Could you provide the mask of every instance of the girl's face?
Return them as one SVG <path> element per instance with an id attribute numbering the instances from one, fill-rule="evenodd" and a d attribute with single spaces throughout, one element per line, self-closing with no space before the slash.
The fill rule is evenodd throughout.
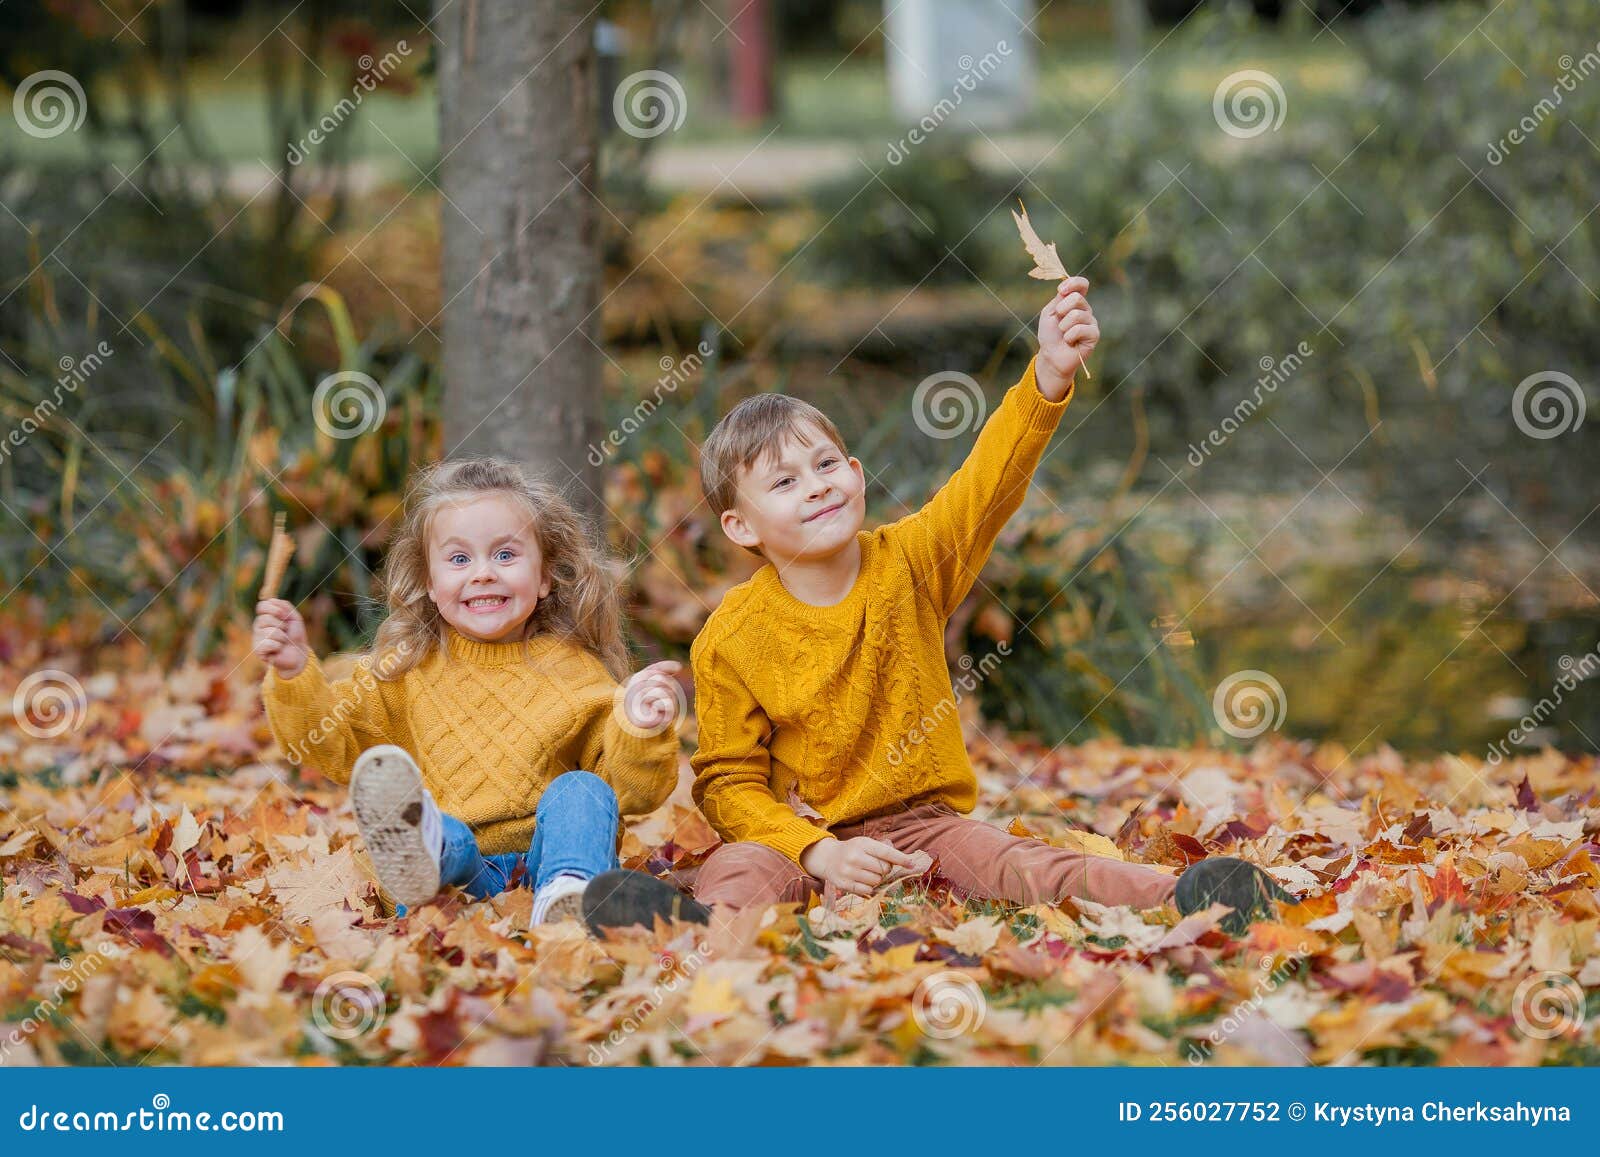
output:
<path id="1" fill-rule="evenodd" d="M 527 511 L 509 496 L 490 494 L 441 508 L 432 519 L 427 550 L 430 580 L 428 594 L 447 623 L 466 636 L 484 642 L 499 642 L 519 631 L 551 587 Z"/>

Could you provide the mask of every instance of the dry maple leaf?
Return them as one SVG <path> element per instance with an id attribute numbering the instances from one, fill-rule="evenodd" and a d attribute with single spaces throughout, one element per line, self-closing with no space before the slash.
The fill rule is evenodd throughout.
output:
<path id="1" fill-rule="evenodd" d="M 1019 198 L 1018 209 L 1011 212 L 1022 241 L 1035 266 L 1027 275 L 1040 280 L 1062 281 L 1069 276 L 1054 243 L 1044 243 L 1032 226 L 1025 207 Z M 1093 379 L 1085 362 L 1082 366 L 1086 379 Z"/>
<path id="2" fill-rule="evenodd" d="M 1168 920 L 1091 901 L 975 909 L 954 891 L 914 889 L 894 899 L 837 897 L 834 908 L 746 907 L 730 922 L 591 939 L 572 921 L 526 930 L 533 892 L 523 887 L 479 903 L 451 889 L 402 921 L 373 911 L 346 789 L 319 779 L 297 784 L 273 774 L 274 751 L 246 752 L 212 723 L 234 729 L 245 709 L 213 696 L 226 666 L 107 678 L 88 724 L 58 739 L 49 756 L 135 769 L 144 752 L 126 748 L 147 709 L 182 709 L 186 757 L 233 769 L 229 775 L 166 775 L 114 786 L 24 775 L 0 790 L 0 804 L 28 822 L 0 825 L 0 988 L 18 1009 L 61 999 L 63 977 L 79 986 L 59 1017 L 43 1018 L 5 1060 L 67 1065 L 115 1048 L 164 1064 L 446 1063 L 763 1064 L 844 1058 L 867 1065 L 914 1062 L 930 1042 L 912 1012 L 940 972 L 997 975 L 1029 1000 L 997 1010 L 936 1046 L 957 1063 L 1107 1063 L 1376 1063 L 1435 1056 L 1439 1065 L 1516 1066 L 1579 1060 L 1595 1039 L 1595 1018 L 1581 1016 L 1600 988 L 1600 857 L 1591 844 L 1596 759 L 1549 752 L 1482 770 L 1483 787 L 1460 790 L 1482 763 L 1453 756 L 1409 761 L 1387 747 L 1365 756 L 1279 738 L 1250 753 L 1146 749 L 1098 739 L 1050 760 L 1028 788 L 1084 814 L 1064 836 L 1014 821 L 1014 834 L 1146 864 L 1167 839 L 1196 851 L 1238 851 L 1307 898 L 1236 940 L 1215 933 L 1217 909 Z M 640 857 L 681 865 L 715 836 L 689 804 L 672 801 L 630 833 Z M 1009 798 L 1028 750 L 968 730 L 987 810 Z M 358 1033 L 307 1053 L 307 1026 L 332 1009 L 330 978 L 355 970 Z M 174 873 L 203 863 L 221 879 L 218 892 L 174 886 Z M 1517 1014 L 1561 1014 L 1549 1039 L 1522 1032 Z M 0 726 L 0 769 L 29 757 Z M 1143 1021 L 1153 1001 L 1170 1011 L 1171 1036 Z"/>
<path id="3" fill-rule="evenodd" d="M 1029 276 L 1037 279 L 1058 281 L 1066 279 L 1068 274 L 1058 254 L 1054 243 L 1045 244 L 1032 226 L 1025 208 L 1019 198 L 1019 209 L 1011 212 L 1026 250 L 1035 262 L 1035 268 L 1029 271 Z"/>
<path id="4" fill-rule="evenodd" d="M 304 867 L 281 866 L 267 872 L 267 880 L 279 902 L 285 919 L 292 923 L 308 922 L 320 911 L 331 906 L 341 905 L 363 886 L 365 879 L 354 859 L 352 845 L 347 844 L 328 856 L 314 859 Z"/>
<path id="5" fill-rule="evenodd" d="M 927 852 L 918 850 L 908 854 L 914 865 L 907 867 L 893 867 L 881 880 L 878 886 L 879 890 L 888 888 L 904 880 L 924 875 L 933 868 L 935 861 Z"/>

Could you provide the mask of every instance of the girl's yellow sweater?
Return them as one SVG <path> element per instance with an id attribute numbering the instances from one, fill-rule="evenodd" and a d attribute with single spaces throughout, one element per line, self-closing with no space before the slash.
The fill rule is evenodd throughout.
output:
<path id="1" fill-rule="evenodd" d="M 470 825 L 484 854 L 526 851 L 532 838 L 536 804 L 550 780 L 568 770 L 585 769 L 603 777 L 616 793 L 622 814 L 643 814 L 661 806 L 676 785 L 679 745 L 675 727 L 653 737 L 643 737 L 612 707 L 617 686 L 597 656 L 552 636 L 537 636 L 527 644 L 478 642 L 448 627 L 447 644 L 395 680 L 380 680 L 384 661 L 371 654 L 361 656 L 351 677 L 329 681 L 314 653 L 301 672 L 286 680 L 269 667 L 262 691 L 271 733 L 291 762 L 313 765 L 336 783 L 348 783 L 358 754 L 369 747 L 390 742 L 412 753 L 440 809 Z"/>
<path id="2" fill-rule="evenodd" d="M 795 861 L 831 827 L 934 802 L 969 813 L 977 800 L 977 782 L 965 749 L 945 647 L 945 625 L 972 588 L 1006 521 L 1021 505 L 1034 472 L 1073 394 L 1053 403 L 1040 394 L 1032 362 L 984 426 L 966 462 L 921 510 L 884 527 L 858 533 L 861 569 L 852 590 L 835 606 L 808 605 L 787 591 L 771 564 L 728 592 L 692 645 L 699 733 L 694 798 L 724 840 L 762 842 Z"/>

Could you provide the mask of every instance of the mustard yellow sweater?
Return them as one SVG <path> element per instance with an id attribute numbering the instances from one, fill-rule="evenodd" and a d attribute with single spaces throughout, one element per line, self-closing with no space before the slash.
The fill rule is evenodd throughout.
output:
<path id="1" fill-rule="evenodd" d="M 581 648 L 549 636 L 536 636 L 525 650 L 520 643 L 483 643 L 447 627 L 448 643 L 395 681 L 378 680 L 375 672 L 383 669 L 374 655 L 362 655 L 352 676 L 330 682 L 314 654 L 300 673 L 286 680 L 269 667 L 261 690 L 272 734 L 291 762 L 311 764 L 337 783 L 348 783 L 359 752 L 384 742 L 401 746 L 413 755 L 440 809 L 470 825 L 484 854 L 527 851 L 535 824 L 535 806 L 552 778 L 571 769 L 591 770 L 611 784 L 624 814 L 648 813 L 662 804 L 676 784 L 678 741 L 675 727 L 652 739 L 633 736 L 612 717 L 615 683 L 598 658 Z"/>
<path id="2" fill-rule="evenodd" d="M 758 841 L 794 859 L 828 833 L 796 812 L 796 798 L 832 826 L 935 801 L 969 813 L 977 800 L 976 778 L 966 754 L 943 644 L 944 626 L 972 587 L 1004 523 L 1019 508 L 1042 454 L 1073 394 L 1053 404 L 1038 391 L 1032 362 L 983 428 L 966 462 L 921 510 L 889 525 L 859 533 L 862 568 L 849 594 L 835 606 L 810 606 L 789 593 L 770 564 L 727 594 L 691 647 L 699 726 L 694 799 L 725 841 Z"/>

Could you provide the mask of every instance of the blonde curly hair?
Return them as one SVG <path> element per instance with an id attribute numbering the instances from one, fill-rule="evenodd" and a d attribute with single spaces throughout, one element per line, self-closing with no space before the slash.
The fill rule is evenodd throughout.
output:
<path id="1" fill-rule="evenodd" d="M 402 520 L 390 542 L 378 581 L 387 613 L 374 638 L 375 674 L 385 681 L 395 680 L 447 645 L 447 623 L 429 595 L 428 533 L 441 507 L 487 494 L 504 494 L 527 510 L 551 588 L 523 627 L 519 642 L 550 632 L 594 654 L 619 683 L 627 676 L 628 650 L 622 627 L 621 567 L 596 538 L 590 525 L 553 486 L 528 477 L 517 464 L 501 458 L 481 457 L 439 463 L 419 470 L 410 483 L 403 503 Z"/>

